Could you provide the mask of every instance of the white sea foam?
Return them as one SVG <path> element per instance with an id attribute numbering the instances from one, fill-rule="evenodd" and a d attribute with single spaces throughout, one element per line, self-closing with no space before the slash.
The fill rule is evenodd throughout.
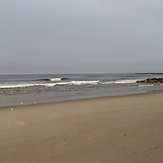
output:
<path id="1" fill-rule="evenodd" d="M 61 81 L 63 79 L 61 78 L 51 78 L 50 81 Z"/>
<path id="2" fill-rule="evenodd" d="M 56 85 L 56 83 L 43 83 L 45 84 L 40 84 L 39 86 L 52 87 Z"/>
<path id="3" fill-rule="evenodd" d="M 4 89 L 15 88 L 20 88 L 31 87 L 38 86 L 53 87 L 59 85 L 57 86 L 72 85 L 88 85 L 105 84 L 124 84 L 137 83 L 135 82 L 139 79 L 125 80 L 109 81 L 103 81 L 103 82 L 98 80 L 92 81 L 73 81 L 63 82 L 59 82 L 63 79 L 61 78 L 53 78 L 50 80 L 55 82 L 51 83 L 48 82 L 44 83 L 43 82 L 37 83 L 18 83 L 10 85 L 11 84 L 6 84 L 0 85 L 0 88 Z M 141 85 L 144 86 L 149 86 L 147 85 Z M 57 81 L 58 79 L 58 83 Z M 140 84 L 139 86 L 141 86 Z M 152 86 L 151 84 L 150 86 Z"/>
<path id="4" fill-rule="evenodd" d="M 99 81 L 72 81 L 68 82 L 63 82 L 53 83 L 49 83 L 43 84 L 47 87 L 58 85 L 80 85 L 93 84 L 98 84 Z"/>
<path id="5" fill-rule="evenodd" d="M 123 84 L 136 83 L 137 79 L 136 80 L 134 79 L 132 80 L 123 80 L 115 81 L 116 84 Z"/>
<path id="6" fill-rule="evenodd" d="M 57 85 L 80 85 L 93 84 L 98 84 L 99 81 L 72 81 L 68 82 L 64 82 L 54 83 Z"/>
<path id="7" fill-rule="evenodd" d="M 0 85 L 1 90 L 2 89 L 17 88 L 23 88 L 28 87 L 39 86 L 52 87 L 58 85 L 81 85 L 92 84 L 96 84 L 100 81 L 71 81 L 69 82 L 64 82 L 50 83 L 27 83 L 29 84 L 25 83 L 20 84 L 6 85 Z"/>
<path id="8" fill-rule="evenodd" d="M 99 83 L 102 84 L 126 84 L 137 83 L 135 82 L 141 79 L 133 79 L 129 80 L 125 79 L 127 80 L 123 80 L 109 81 L 104 81 Z"/>
<path id="9" fill-rule="evenodd" d="M 23 87 L 21 88 L 26 87 L 39 86 L 41 84 L 15 84 L 13 85 L 0 85 L 0 88 L 16 88 Z"/>
<path id="10" fill-rule="evenodd" d="M 148 84 L 144 85 L 137 85 L 140 87 L 145 87 L 154 86 L 154 84 Z"/>
<path id="11" fill-rule="evenodd" d="M 79 85 L 92 84 L 98 84 L 99 80 L 95 81 L 72 81 L 71 83 L 74 85 Z"/>
<path id="12" fill-rule="evenodd" d="M 120 80 L 107 82 L 101 82 L 101 84 L 125 84 L 136 83 L 137 80 L 133 79 L 134 80 Z"/>
<path id="13" fill-rule="evenodd" d="M 108 82 L 100 82 L 100 84 L 114 84 L 115 82 L 116 81 L 112 81 Z"/>
<path id="14" fill-rule="evenodd" d="M 132 83 L 134 83 L 138 80 L 121 80 L 117 81 L 103 82 L 98 81 L 100 80 L 90 81 L 77 81 L 61 82 L 55 82 L 56 81 L 58 80 L 59 81 L 62 79 L 60 78 L 55 78 L 51 79 L 51 81 L 55 81 L 53 82 L 55 83 L 47 83 L 49 82 L 43 83 L 21 83 L 11 84 L 13 85 L 8 84 L 0 85 L 0 88 L 3 89 L 16 88 L 20 88 L 31 87 L 38 86 L 53 87 L 57 85 L 61 85 L 59 86 L 66 85 L 95 85 L 99 83 L 100 84 L 115 84 L 113 83 L 117 84 Z"/>

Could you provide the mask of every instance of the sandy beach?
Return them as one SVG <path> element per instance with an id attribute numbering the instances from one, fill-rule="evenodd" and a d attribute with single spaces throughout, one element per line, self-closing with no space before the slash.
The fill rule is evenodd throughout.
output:
<path id="1" fill-rule="evenodd" d="M 159 163 L 163 163 L 163 93 L 151 93 L 149 94 L 130 95 L 113 97 L 106 97 L 90 99 L 51 103 L 12 107 L 0 107 L 0 163 L 81 163 Z"/>

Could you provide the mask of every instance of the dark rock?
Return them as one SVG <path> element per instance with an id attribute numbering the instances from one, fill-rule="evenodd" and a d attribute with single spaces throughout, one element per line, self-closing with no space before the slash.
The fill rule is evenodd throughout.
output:
<path id="1" fill-rule="evenodd" d="M 144 80 L 138 80 L 137 83 L 163 83 L 163 78 L 148 78 Z"/>

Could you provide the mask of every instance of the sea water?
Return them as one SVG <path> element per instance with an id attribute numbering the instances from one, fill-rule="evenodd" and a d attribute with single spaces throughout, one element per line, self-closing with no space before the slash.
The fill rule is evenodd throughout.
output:
<path id="1" fill-rule="evenodd" d="M 49 74 L 15 75 L 0 75 L 0 106 L 20 105 L 40 103 L 61 101 L 79 99 L 107 96 L 124 95 L 142 93 L 163 91 L 163 84 L 148 84 L 136 83 L 137 80 L 142 80 L 148 78 L 158 77 L 163 78 L 163 73 L 117 73 L 113 74 L 112 72 L 108 74 Z"/>

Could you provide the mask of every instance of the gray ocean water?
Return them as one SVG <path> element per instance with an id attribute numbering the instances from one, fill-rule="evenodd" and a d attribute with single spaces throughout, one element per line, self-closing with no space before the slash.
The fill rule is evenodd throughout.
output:
<path id="1" fill-rule="evenodd" d="M 135 81 L 150 78 L 154 78 L 163 77 L 163 73 L 118 73 L 114 74 L 110 73 L 108 74 L 52 74 L 16 75 L 0 75 L 0 106 L 24 105 L 28 104 L 39 103 L 52 102 L 79 99 L 98 97 L 107 96 L 111 96 L 122 95 L 143 93 L 152 92 L 158 92 L 163 91 L 163 84 L 139 84 Z"/>

